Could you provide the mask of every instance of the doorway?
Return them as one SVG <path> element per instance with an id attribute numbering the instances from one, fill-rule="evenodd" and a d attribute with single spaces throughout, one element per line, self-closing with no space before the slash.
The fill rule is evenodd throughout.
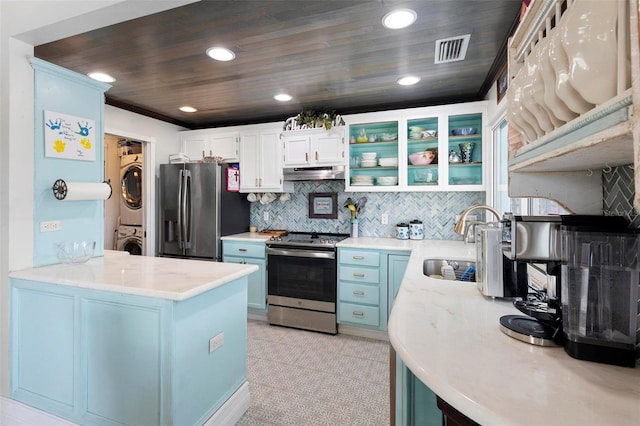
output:
<path id="1" fill-rule="evenodd" d="M 107 129 L 105 133 L 104 146 L 104 178 L 112 187 L 112 196 L 104 202 L 104 250 L 126 251 L 131 255 L 155 256 L 155 218 L 154 214 L 155 192 L 154 168 L 155 139 L 139 135 L 134 135 Z"/>

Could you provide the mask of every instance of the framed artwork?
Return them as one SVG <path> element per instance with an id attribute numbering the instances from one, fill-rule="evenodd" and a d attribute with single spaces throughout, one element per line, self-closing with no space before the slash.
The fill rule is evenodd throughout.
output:
<path id="1" fill-rule="evenodd" d="M 44 126 L 43 126 L 45 145 L 45 156 L 49 157 L 73 160 L 90 161 L 96 161 L 96 152 L 95 121 L 90 119 L 49 111 L 44 111 Z"/>
<path id="2" fill-rule="evenodd" d="M 497 92 L 497 102 L 499 103 L 506 93 L 508 86 L 508 72 L 507 63 L 505 63 L 499 72 L 496 82 Z"/>
<path id="3" fill-rule="evenodd" d="M 337 193 L 309 193 L 309 218 L 337 219 Z"/>

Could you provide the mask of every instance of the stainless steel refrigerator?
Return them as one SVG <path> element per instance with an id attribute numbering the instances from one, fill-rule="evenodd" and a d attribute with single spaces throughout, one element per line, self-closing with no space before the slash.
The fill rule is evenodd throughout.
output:
<path id="1" fill-rule="evenodd" d="M 159 219 L 160 235 L 158 256 L 189 258 L 220 261 L 222 257 L 220 237 L 247 231 L 249 227 L 249 203 L 246 199 L 246 194 L 227 191 L 226 176 L 227 164 L 207 163 L 188 163 L 184 164 L 164 164 L 160 166 L 159 199 Z"/>

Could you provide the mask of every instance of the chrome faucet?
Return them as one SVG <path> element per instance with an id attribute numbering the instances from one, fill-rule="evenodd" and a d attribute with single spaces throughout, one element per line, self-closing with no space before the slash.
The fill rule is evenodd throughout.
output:
<path id="1" fill-rule="evenodd" d="M 476 221 L 472 221 L 469 225 L 469 227 L 466 226 L 466 218 L 469 213 L 473 211 L 481 209 L 486 210 L 494 214 L 494 215 L 498 221 L 501 219 L 500 213 L 496 210 L 489 206 L 485 205 L 474 205 L 464 210 L 461 214 L 459 219 L 455 225 L 454 232 L 460 235 L 464 235 L 464 242 L 473 242 L 472 238 L 468 236 L 470 228 L 475 228 L 475 224 L 476 225 L 483 222 Z"/>

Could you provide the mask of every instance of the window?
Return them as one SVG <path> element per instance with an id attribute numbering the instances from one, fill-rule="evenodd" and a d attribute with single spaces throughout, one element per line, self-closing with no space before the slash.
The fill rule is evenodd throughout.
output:
<path id="1" fill-rule="evenodd" d="M 511 212 L 522 215 L 570 214 L 562 206 L 552 200 L 541 198 L 510 198 L 508 194 L 508 136 L 507 138 L 508 124 L 505 117 L 494 127 L 493 132 L 495 166 L 493 183 L 494 203 L 494 207 L 500 212 Z"/>

